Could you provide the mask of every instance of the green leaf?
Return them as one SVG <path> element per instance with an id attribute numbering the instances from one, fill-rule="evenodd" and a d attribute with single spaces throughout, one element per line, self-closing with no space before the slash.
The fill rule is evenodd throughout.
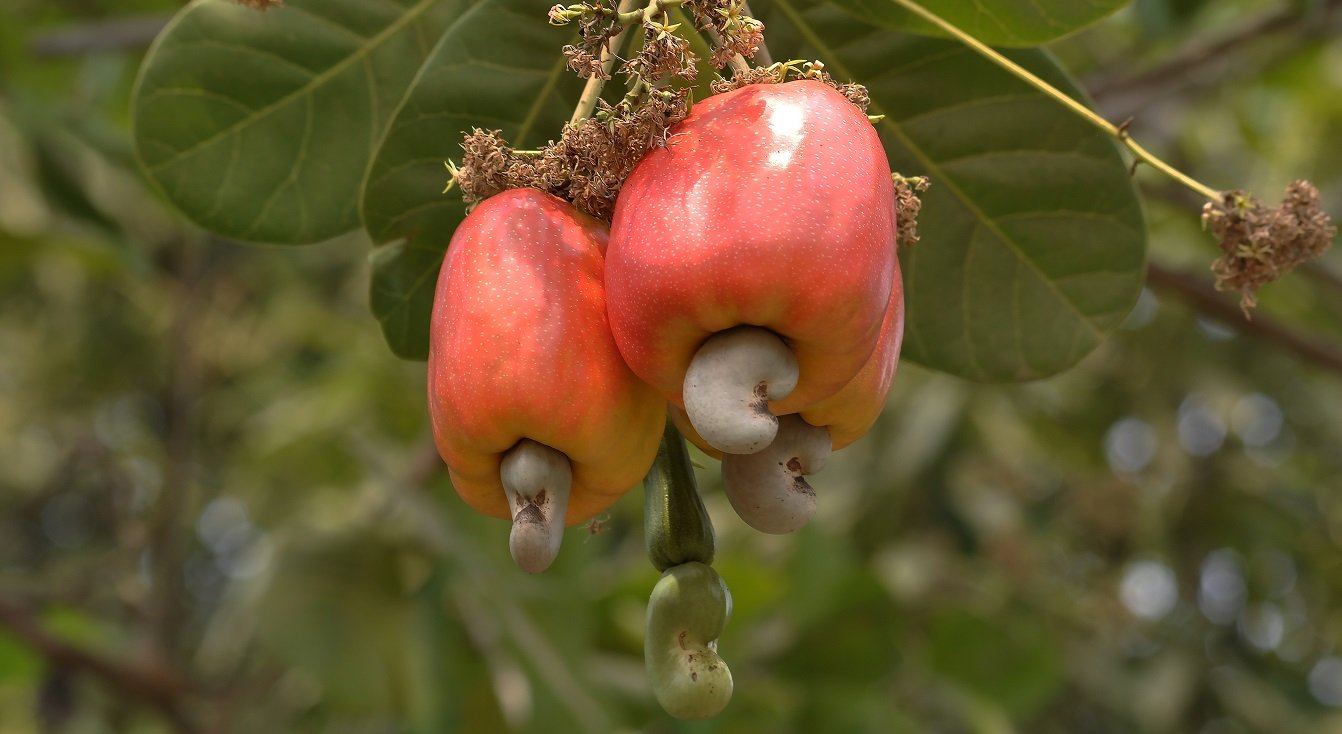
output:
<path id="1" fill-rule="evenodd" d="M 378 320 L 387 343 L 395 354 L 404 359 L 422 360 L 428 357 L 428 329 L 436 283 L 444 253 L 445 243 L 428 243 L 415 239 L 402 241 L 376 249 L 371 255 L 372 273 L 369 302 L 372 311 Z"/>
<path id="2" fill-rule="evenodd" d="M 971 0 L 918 0 L 918 4 L 986 43 L 997 45 L 1020 47 L 1037 46 L 1067 35 L 1106 17 L 1128 4 L 1131 0 Z M 837 0 L 838 4 L 865 19 L 881 25 L 922 34 L 945 35 L 939 29 L 889 0 Z"/>
<path id="3" fill-rule="evenodd" d="M 1050 630 L 1030 617 L 1000 610 L 989 620 L 962 609 L 950 609 L 937 616 L 932 622 L 930 636 L 931 668 L 955 681 L 969 691 L 1018 717 L 1024 717 L 1036 711 L 1056 694 L 1063 681 L 1057 646 Z"/>
<path id="4" fill-rule="evenodd" d="M 304 244 L 329 238 L 357 227 L 357 193 L 373 148 L 399 100 L 439 34 L 470 0 L 292 0 L 264 14 L 225 0 L 198 0 L 179 13 L 156 41 L 139 75 L 133 105 L 136 150 L 150 179 L 189 218 L 208 229 L 237 239 Z"/>
<path id="5" fill-rule="evenodd" d="M 403 705 L 410 682 L 406 673 L 411 666 L 411 635 L 415 603 L 402 588 L 402 569 L 395 552 L 372 536 L 348 534 L 336 537 L 308 538 L 285 547 L 273 576 L 259 599 L 257 615 L 266 622 L 257 627 L 259 641 L 266 652 L 291 665 L 302 669 L 319 681 L 331 704 L 352 712 L 388 712 Z"/>
<path id="6" fill-rule="evenodd" d="M 877 126 L 895 171 L 932 177 L 920 218 L 921 243 L 901 251 L 907 310 L 905 356 L 933 368 L 985 382 L 1044 378 L 1076 364 L 1118 326 L 1136 300 L 1143 280 L 1146 230 L 1140 203 L 1117 144 L 1053 101 L 957 44 L 872 27 L 834 6 L 799 0 L 760 1 L 757 8 L 769 29 L 771 46 L 778 58 L 820 58 L 839 80 L 858 80 L 870 87 L 872 113 L 887 116 Z M 1037 51 L 1020 51 L 1010 57 L 1071 94 L 1081 93 L 1049 57 Z"/>
<path id="7" fill-rule="evenodd" d="M 454 230 L 465 214 L 457 192 L 441 193 L 448 177 L 443 161 L 460 155 L 461 133 L 472 128 L 499 129 L 514 147 L 532 147 L 559 136 L 581 93 L 582 81 L 567 71 L 560 49 L 571 36 L 548 25 L 542 7 L 526 0 L 483 0 L 453 23 L 440 40 L 396 112 L 370 166 L 361 201 L 365 226 L 375 243 L 407 241 L 375 256 L 370 304 L 393 351 L 404 358 L 427 357 L 428 324 L 438 264 Z"/>

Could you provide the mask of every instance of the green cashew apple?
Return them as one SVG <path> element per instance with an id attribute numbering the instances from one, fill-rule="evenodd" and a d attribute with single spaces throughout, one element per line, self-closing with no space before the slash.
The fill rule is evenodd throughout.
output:
<path id="1" fill-rule="evenodd" d="M 645 644 L 645 666 L 657 700 L 666 712 L 680 719 L 703 719 L 716 715 L 727 705 L 733 693 L 733 679 L 729 668 L 718 654 L 716 642 L 731 616 L 731 596 L 720 576 L 709 566 L 696 561 L 668 568 L 652 591 L 647 612 Z"/>

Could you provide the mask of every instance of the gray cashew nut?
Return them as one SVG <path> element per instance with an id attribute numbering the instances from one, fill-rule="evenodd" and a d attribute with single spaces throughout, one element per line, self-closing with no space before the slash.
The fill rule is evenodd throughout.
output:
<path id="1" fill-rule="evenodd" d="M 759 327 L 741 327 L 713 335 L 697 351 L 687 371 L 683 387 L 683 397 L 689 421 L 704 440 L 715 448 L 729 454 L 752 454 L 768 446 L 778 430 L 778 419 L 769 411 L 768 401 L 783 399 L 795 389 L 799 376 L 798 363 L 790 348 L 776 334 Z"/>
<path id="2" fill-rule="evenodd" d="M 562 543 L 566 511 L 572 483 L 572 467 L 566 455 L 550 447 L 528 439 L 522 439 L 504 455 L 500 469 L 500 478 L 513 514 L 510 542 L 511 555 L 519 567 L 529 573 L 539 573 L 547 569 L 555 559 Z"/>
<path id="3" fill-rule="evenodd" d="M 819 472 L 831 453 L 832 443 L 827 428 L 811 426 L 796 414 L 780 416 L 776 438 L 768 447 L 758 453 L 747 455 L 724 454 L 722 462 L 723 481 L 727 497 L 739 516 L 752 527 L 764 533 L 781 534 L 792 532 L 804 526 L 814 513 L 816 506 L 815 491 L 803 477 Z"/>

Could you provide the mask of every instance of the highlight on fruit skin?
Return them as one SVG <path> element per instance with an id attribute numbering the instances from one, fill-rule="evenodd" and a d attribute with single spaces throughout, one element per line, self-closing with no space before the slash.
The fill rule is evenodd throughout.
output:
<path id="1" fill-rule="evenodd" d="M 484 514 L 525 523 L 515 528 L 514 553 L 520 551 L 527 571 L 541 571 L 552 559 L 563 527 L 583 522 L 603 511 L 643 479 L 656 453 L 665 419 L 665 402 L 626 367 L 608 327 L 604 278 L 605 225 L 555 197 L 530 189 L 513 189 L 485 200 L 468 215 L 453 235 L 439 275 L 430 327 L 428 402 L 435 443 L 447 465 L 455 489 L 467 504 Z M 505 454 L 529 441 L 564 457 L 572 476 L 566 505 L 560 510 L 558 493 L 547 493 L 539 503 L 535 491 L 507 489 L 501 476 Z"/>

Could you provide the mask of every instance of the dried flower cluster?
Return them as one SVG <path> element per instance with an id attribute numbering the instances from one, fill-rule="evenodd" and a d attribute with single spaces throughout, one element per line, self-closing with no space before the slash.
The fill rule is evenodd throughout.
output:
<path id="1" fill-rule="evenodd" d="M 732 57 L 738 54 L 748 59 L 753 58 L 764 41 L 764 24 L 747 14 L 744 0 L 686 0 L 683 7 L 690 12 L 698 26 L 721 39 L 710 61 L 716 68 L 721 69 L 727 65 Z"/>
<path id="2" fill-rule="evenodd" d="M 893 177 L 895 190 L 897 214 L 897 242 L 905 246 L 913 246 L 920 240 L 917 221 L 922 203 L 919 195 L 930 187 L 930 179 L 925 176 L 908 178 L 895 173 Z"/>
<path id="3" fill-rule="evenodd" d="M 714 94 L 720 94 L 749 85 L 767 83 L 779 83 L 799 79 L 814 79 L 834 88 L 866 114 L 870 103 L 869 93 L 865 86 L 855 83 L 840 83 L 824 70 L 824 64 L 819 61 L 808 61 L 794 60 L 792 61 L 775 63 L 767 67 L 754 67 L 749 72 L 726 79 L 715 80 L 710 86 Z"/>
<path id="4" fill-rule="evenodd" d="M 1319 205 L 1319 194 L 1314 185 L 1306 181 L 1297 181 L 1288 186 L 1282 204 L 1275 208 L 1266 208 L 1255 198 L 1241 191 L 1226 192 L 1221 203 L 1208 203 L 1204 208 L 1203 223 L 1217 238 L 1223 254 L 1212 266 L 1218 290 L 1240 292 L 1242 309 L 1248 318 L 1250 308 L 1256 307 L 1256 293 L 1259 288 L 1277 279 L 1298 265 L 1320 254 L 1329 247 L 1337 231 Z"/>
<path id="5" fill-rule="evenodd" d="M 496 131 L 473 130 L 463 141 L 464 157 L 455 173 L 455 180 L 468 204 L 473 204 L 507 189 L 522 187 L 536 188 L 568 200 L 581 210 L 601 219 L 610 219 L 619 190 L 635 164 L 654 146 L 665 144 L 667 127 L 684 118 L 687 110 L 687 91 L 653 93 L 644 105 L 623 112 L 607 105 L 603 109 L 606 115 L 590 118 L 566 127 L 559 141 L 552 142 L 540 151 L 519 152 L 512 150 Z"/>
<path id="6" fill-rule="evenodd" d="M 563 46 L 568 68 L 582 78 L 596 77 L 607 80 L 610 76 L 603 68 L 601 57 L 611 40 L 619 34 L 623 27 L 618 15 L 616 7 L 606 0 L 595 0 L 570 6 L 556 5 L 551 8 L 548 15 L 550 24 L 558 26 L 566 25 L 574 20 L 578 21 L 580 40 L 578 44 Z"/>
<path id="7" fill-rule="evenodd" d="M 238 4 L 246 6 L 255 9 L 262 10 L 266 10 L 270 8 L 279 6 L 283 4 L 283 0 L 233 0 Z"/>
<path id="8" fill-rule="evenodd" d="M 689 87 L 674 89 L 666 85 L 673 79 L 693 82 L 698 66 L 686 40 L 661 4 L 621 14 L 611 0 L 586 0 L 580 4 L 552 6 L 548 18 L 554 26 L 578 22 L 581 42 L 564 48 L 569 68 L 584 78 L 609 79 L 600 59 L 626 24 L 640 23 L 645 34 L 640 52 L 621 65 L 620 72 L 628 77 L 629 94 L 615 106 L 599 98 L 593 116 L 565 127 L 559 140 L 531 152 L 512 149 L 497 130 L 476 129 L 465 136 L 460 167 L 449 163 L 453 182 L 469 206 L 510 188 L 533 187 L 565 199 L 595 217 L 609 220 L 624 180 L 650 148 L 668 143 L 668 128 L 688 113 Z M 697 23 L 720 43 L 713 62 L 720 68 L 736 55 L 753 56 L 763 41 L 763 25 L 746 14 L 744 0 L 685 0 L 684 6 Z M 736 74 L 733 79 L 712 82 L 713 92 L 720 93 L 755 83 L 779 83 L 793 79 L 816 79 L 837 89 L 865 113 L 870 100 L 863 85 L 837 83 L 818 61 L 789 61 Z M 918 193 L 926 189 L 926 179 L 897 179 L 901 241 L 909 245 L 917 241 Z"/>
<path id="9" fill-rule="evenodd" d="M 644 19 L 644 39 L 641 51 L 621 68 L 621 72 L 632 79 L 642 80 L 649 83 L 665 81 L 672 77 L 692 82 L 697 78 L 697 68 L 696 57 L 690 49 L 688 40 L 676 33 L 680 25 L 671 23 L 668 15 L 664 12 Z"/>

